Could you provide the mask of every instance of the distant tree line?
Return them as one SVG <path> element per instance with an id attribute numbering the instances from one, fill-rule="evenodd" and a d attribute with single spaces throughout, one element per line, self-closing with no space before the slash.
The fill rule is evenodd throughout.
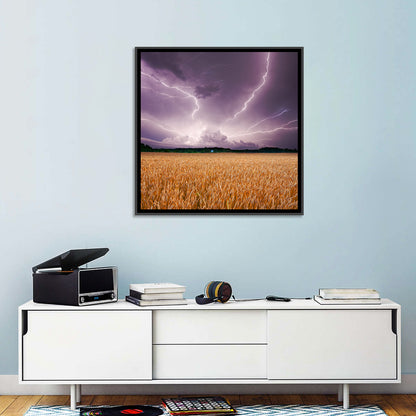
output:
<path id="1" fill-rule="evenodd" d="M 251 153 L 297 153 L 296 149 L 281 148 L 273 147 L 266 147 L 258 149 L 249 149 L 235 150 L 227 148 L 215 147 L 193 148 L 185 148 L 163 149 L 153 149 L 151 146 L 141 143 L 140 152 L 165 152 L 188 153 Z"/>

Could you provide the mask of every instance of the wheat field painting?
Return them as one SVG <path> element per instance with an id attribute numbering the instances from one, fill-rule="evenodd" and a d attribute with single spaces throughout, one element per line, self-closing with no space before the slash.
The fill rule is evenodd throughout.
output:
<path id="1" fill-rule="evenodd" d="M 136 48 L 136 94 L 137 180 L 136 213 L 302 213 L 302 56 L 303 48 L 271 48 L 267 49 L 241 48 L 199 48 Z"/>

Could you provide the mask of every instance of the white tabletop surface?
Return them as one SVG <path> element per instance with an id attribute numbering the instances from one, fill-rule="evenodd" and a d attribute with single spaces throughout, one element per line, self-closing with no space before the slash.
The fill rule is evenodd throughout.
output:
<path id="1" fill-rule="evenodd" d="M 99 304 L 87 306 L 73 306 L 49 304 L 35 303 L 31 300 L 20 306 L 20 310 L 138 310 L 164 310 L 168 309 L 177 310 L 193 310 L 202 309 L 207 310 L 211 309 L 220 310 L 268 310 L 307 309 L 317 310 L 334 309 L 399 309 L 400 305 L 388 299 L 382 299 L 380 305 L 371 304 L 321 305 L 312 299 L 293 299 L 289 302 L 260 300 L 248 301 L 235 301 L 231 300 L 225 303 L 219 303 L 217 302 L 205 305 L 199 305 L 192 299 L 187 299 L 187 305 L 148 306 L 144 307 L 137 306 L 124 300 L 120 299 L 116 302 Z"/>

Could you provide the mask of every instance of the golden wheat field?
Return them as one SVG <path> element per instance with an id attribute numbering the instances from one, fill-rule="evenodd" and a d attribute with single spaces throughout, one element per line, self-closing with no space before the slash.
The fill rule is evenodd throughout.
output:
<path id="1" fill-rule="evenodd" d="M 298 156 L 294 153 L 277 153 L 271 154 L 255 153 L 173 153 L 141 152 L 141 210 L 148 210 L 294 210 L 298 209 Z"/>

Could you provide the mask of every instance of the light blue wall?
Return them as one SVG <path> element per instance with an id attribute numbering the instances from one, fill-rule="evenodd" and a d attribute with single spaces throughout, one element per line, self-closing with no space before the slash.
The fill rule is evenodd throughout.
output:
<path id="1" fill-rule="evenodd" d="M 200 293 L 205 283 L 211 279 L 231 281 L 237 297 L 262 296 L 273 293 L 288 296 L 311 296 L 324 286 L 348 286 L 373 287 L 403 305 L 403 372 L 416 374 L 416 282 L 416 223 L 415 32 L 416 2 L 395 0 L 176 0 L 113 0 L 45 1 L 0 0 L 0 179 L 1 183 L 0 222 L 1 295 L 0 310 L 0 374 L 17 374 L 17 306 L 31 298 L 31 266 L 70 248 L 108 246 L 111 252 L 97 264 L 119 266 L 121 296 L 126 294 L 129 282 L 169 280 L 187 285 L 188 298 Z M 134 139 L 133 48 L 137 46 L 304 46 L 304 127 L 304 216 L 134 216 Z"/>

